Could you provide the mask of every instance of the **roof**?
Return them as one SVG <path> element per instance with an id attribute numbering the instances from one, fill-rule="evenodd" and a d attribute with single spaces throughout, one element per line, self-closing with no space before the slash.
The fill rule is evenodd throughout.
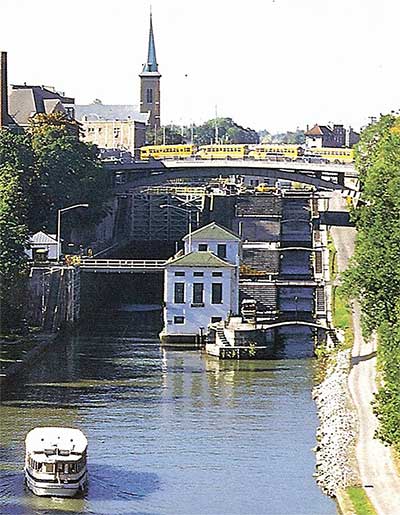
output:
<path id="1" fill-rule="evenodd" d="M 66 452 L 64 453 L 82 454 L 86 449 L 88 444 L 86 436 L 78 429 L 61 427 L 36 427 L 29 432 L 26 437 L 25 443 L 27 451 L 31 452 L 47 454 L 55 454 L 56 450 Z"/>
<path id="2" fill-rule="evenodd" d="M 311 129 L 306 132 L 305 133 L 306 136 L 320 136 L 327 135 L 332 133 L 332 131 L 329 127 L 322 125 L 315 124 Z"/>
<path id="3" fill-rule="evenodd" d="M 155 74 L 159 75 L 158 68 L 158 63 L 157 63 L 155 46 L 152 20 L 152 13 L 150 13 L 150 25 L 149 32 L 148 49 L 148 53 L 147 62 L 143 66 L 142 74 L 149 74 L 155 75 Z"/>
<path id="4" fill-rule="evenodd" d="M 143 123 L 148 123 L 149 113 L 140 113 L 138 107 L 134 105 L 111 105 L 99 103 L 93 103 L 86 105 L 75 105 L 75 118 L 81 121 L 85 120 L 90 121 L 100 121 L 131 120 Z"/>
<path id="5" fill-rule="evenodd" d="M 64 104 L 73 104 L 75 99 L 64 96 L 43 86 L 17 85 L 12 85 L 9 97 L 9 113 L 18 125 L 28 125 L 30 118 L 38 113 L 49 114 L 56 112 L 66 112 Z"/>
<path id="6" fill-rule="evenodd" d="M 190 236 L 192 240 L 206 240 L 229 241 L 240 241 L 240 237 L 235 233 L 221 226 L 214 222 L 211 223 L 192 232 Z M 183 240 L 189 239 L 189 235 L 186 235 Z"/>
<path id="7" fill-rule="evenodd" d="M 211 267 L 216 268 L 222 267 L 233 268 L 234 266 L 209 251 L 197 251 L 189 253 L 177 258 L 173 258 L 167 262 L 167 266 L 175 266 L 184 267 L 188 266 L 193 267 Z"/>
<path id="8" fill-rule="evenodd" d="M 57 238 L 55 234 L 47 234 L 41 231 L 38 232 L 31 236 L 29 240 L 30 244 L 57 244 Z"/>

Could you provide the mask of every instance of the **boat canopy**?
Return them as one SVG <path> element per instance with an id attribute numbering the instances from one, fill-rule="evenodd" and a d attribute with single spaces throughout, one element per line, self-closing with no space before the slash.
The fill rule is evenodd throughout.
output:
<path id="1" fill-rule="evenodd" d="M 78 429 L 58 427 L 36 427 L 27 434 L 25 442 L 26 446 L 26 452 L 29 454 L 35 454 L 35 459 L 45 461 L 52 458 L 68 460 L 73 460 L 77 459 L 85 453 L 88 444 L 86 436 Z"/>

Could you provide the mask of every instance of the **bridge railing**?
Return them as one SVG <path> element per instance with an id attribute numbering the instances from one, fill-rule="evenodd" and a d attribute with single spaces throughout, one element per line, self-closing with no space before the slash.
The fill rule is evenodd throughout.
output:
<path id="1" fill-rule="evenodd" d="M 150 269 L 158 269 L 162 270 L 165 266 L 167 260 L 143 260 L 121 259 L 102 259 L 82 258 L 80 264 L 81 268 L 113 269 L 124 268 L 124 269 L 128 268 L 143 269 L 143 270 Z"/>

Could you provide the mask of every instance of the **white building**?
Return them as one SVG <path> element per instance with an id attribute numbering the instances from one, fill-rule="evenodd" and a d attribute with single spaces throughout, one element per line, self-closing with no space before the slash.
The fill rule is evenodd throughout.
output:
<path id="1" fill-rule="evenodd" d="M 57 260 L 57 238 L 55 234 L 47 234 L 41 231 L 39 231 L 29 238 L 29 247 L 25 251 L 30 260 L 39 260 L 43 261 L 50 260 Z"/>
<path id="2" fill-rule="evenodd" d="M 166 265 L 164 291 L 164 327 L 160 337 L 163 344 L 186 344 L 194 343 L 197 337 L 207 333 L 209 324 L 225 320 L 231 315 L 237 314 L 239 309 L 239 259 L 240 237 L 216 224 L 212 223 L 185 237 L 185 253 L 170 260 Z"/>

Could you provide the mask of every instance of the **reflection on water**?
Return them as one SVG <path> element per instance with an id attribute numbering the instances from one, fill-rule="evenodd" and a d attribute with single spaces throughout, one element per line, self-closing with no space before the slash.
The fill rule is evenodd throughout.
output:
<path id="1" fill-rule="evenodd" d="M 310 393 L 313 379 L 313 361 L 309 359 L 292 359 L 246 362 L 221 362 L 195 352 L 162 351 L 152 331 L 134 338 L 100 337 L 75 337 L 57 345 L 27 377 L 25 384 L 4 393 L 0 410 L 1 429 L 0 512 L 10 515 L 81 513 L 90 514 L 250 514 L 327 515 L 336 513 L 335 504 L 321 494 L 313 481 L 314 457 L 312 451 L 317 420 Z M 88 435 L 90 487 L 83 499 L 53 499 L 36 497 L 24 489 L 22 472 L 25 434 L 36 425 L 62 425 L 79 427 Z M 309 341 L 303 349 L 308 354 Z"/>

